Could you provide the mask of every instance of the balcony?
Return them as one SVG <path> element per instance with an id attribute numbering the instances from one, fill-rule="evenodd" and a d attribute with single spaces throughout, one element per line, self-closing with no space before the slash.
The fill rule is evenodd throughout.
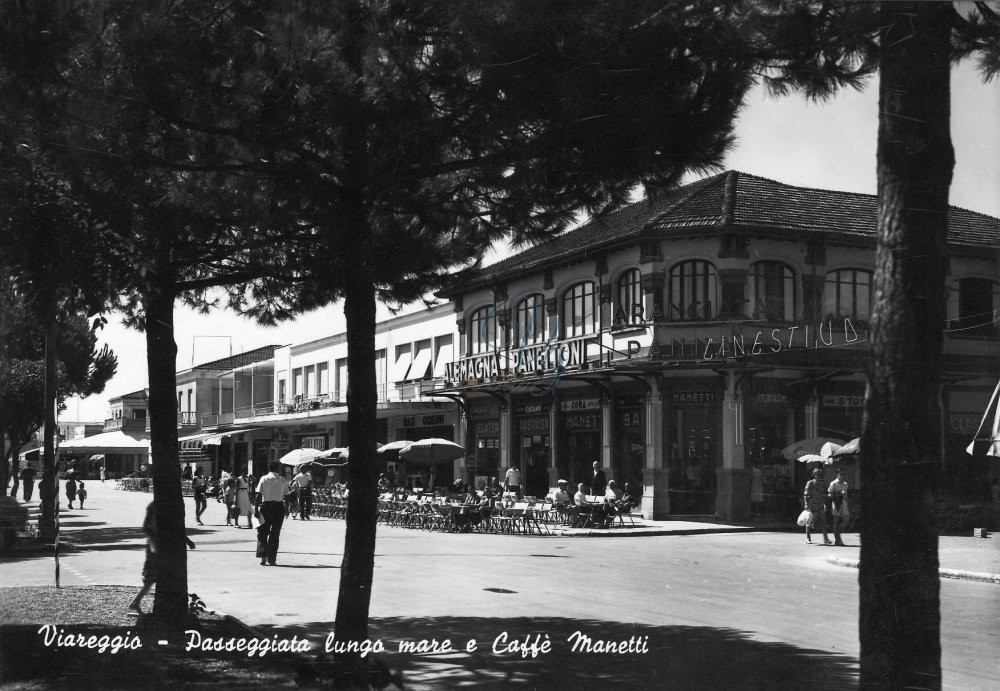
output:
<path id="1" fill-rule="evenodd" d="M 104 427 L 105 431 L 114 431 L 119 430 L 125 432 L 143 432 L 148 431 L 148 419 L 139 419 L 113 418 L 105 420 Z"/>
<path id="2" fill-rule="evenodd" d="M 192 412 L 177 412 L 177 423 L 179 427 L 196 426 L 198 421 L 196 412 L 190 411 Z"/>

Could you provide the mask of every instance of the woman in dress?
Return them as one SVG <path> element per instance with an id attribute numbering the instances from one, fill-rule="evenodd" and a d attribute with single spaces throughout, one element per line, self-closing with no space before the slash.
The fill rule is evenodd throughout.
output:
<path id="1" fill-rule="evenodd" d="M 847 497 L 848 484 L 844 479 L 844 470 L 837 468 L 836 477 L 829 486 L 828 491 L 832 506 L 833 526 L 835 545 L 844 546 L 841 535 L 842 528 L 845 527 L 850 516 Z"/>
<path id="2" fill-rule="evenodd" d="M 234 520 L 235 527 L 240 528 L 239 518 L 244 515 L 247 517 L 247 527 L 252 528 L 252 521 L 253 505 L 251 499 L 251 481 L 247 474 L 247 469 L 245 466 L 241 471 L 240 475 L 236 479 L 236 505 L 238 510 Z"/>
<path id="3" fill-rule="evenodd" d="M 814 478 L 807 482 L 804 492 L 804 504 L 811 514 L 810 520 L 806 527 L 807 542 L 811 542 L 811 533 L 817 530 L 823 532 L 824 544 L 829 545 L 834 544 L 829 540 L 826 522 L 826 488 L 823 483 L 824 471 L 820 468 L 816 468 L 812 474 Z"/>

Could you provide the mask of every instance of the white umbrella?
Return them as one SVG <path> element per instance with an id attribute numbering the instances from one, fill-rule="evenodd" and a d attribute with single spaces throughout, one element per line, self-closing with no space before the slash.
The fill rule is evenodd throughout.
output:
<path id="1" fill-rule="evenodd" d="M 805 454 L 796 459 L 797 461 L 805 463 L 813 463 L 830 464 L 833 462 L 831 458 L 817 454 Z"/>
<path id="2" fill-rule="evenodd" d="M 349 450 L 345 447 L 333 447 L 319 453 L 316 457 L 316 459 L 324 459 L 337 458 L 347 454 Z"/>
<path id="3" fill-rule="evenodd" d="M 840 445 L 844 443 L 842 440 L 828 437 L 817 437 L 797 441 L 782 449 L 781 454 L 784 458 L 791 460 L 798 459 L 807 454 L 822 454 L 822 450 L 825 444 L 830 443 Z"/>
<path id="4" fill-rule="evenodd" d="M 297 466 L 314 459 L 322 452 L 318 449 L 302 448 L 295 449 L 287 453 L 278 460 L 281 464 L 292 466 Z"/>
<path id="5" fill-rule="evenodd" d="M 409 446 L 399 452 L 400 459 L 408 463 L 432 465 L 457 459 L 465 455 L 465 449 L 460 445 L 442 438 L 429 438 L 412 442 Z"/>
<path id="6" fill-rule="evenodd" d="M 856 438 L 830 452 L 830 457 L 835 460 L 842 460 L 846 457 L 859 455 L 860 451 L 861 438 Z"/>
<path id="7" fill-rule="evenodd" d="M 985 410 L 984 414 L 973 440 L 966 449 L 967 453 L 978 458 L 987 457 L 1000 457 L 1000 383 L 998 383 Z"/>

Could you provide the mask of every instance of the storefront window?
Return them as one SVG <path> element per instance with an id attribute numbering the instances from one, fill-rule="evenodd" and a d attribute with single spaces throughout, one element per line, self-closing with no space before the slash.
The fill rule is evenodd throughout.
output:
<path id="1" fill-rule="evenodd" d="M 870 319 L 872 300 L 872 275 L 870 271 L 849 269 L 827 272 L 823 300 L 824 319 L 840 320 L 847 318 L 857 321 L 866 321 Z"/>
<path id="2" fill-rule="evenodd" d="M 640 272 L 636 269 L 631 269 L 622 274 L 618 279 L 616 289 L 618 311 L 615 316 L 615 326 L 621 326 L 640 323 L 644 322 L 644 306 Z"/>
<path id="3" fill-rule="evenodd" d="M 496 315 L 491 315 L 492 307 L 487 306 L 473 312 L 470 318 L 468 337 L 469 341 L 468 351 L 470 355 L 482 354 L 490 351 L 496 346 Z"/>
<path id="4" fill-rule="evenodd" d="M 667 319 L 671 321 L 693 321 L 714 319 L 717 290 L 717 277 L 714 265 L 706 261 L 698 260 L 689 260 L 675 265 L 670 271 L 670 293 Z"/>
<path id="5" fill-rule="evenodd" d="M 751 272 L 752 293 L 754 302 L 753 318 L 776 322 L 792 322 L 795 318 L 795 292 L 794 275 L 791 269 L 783 264 L 776 262 L 763 261 L 753 264 Z"/>
<path id="6" fill-rule="evenodd" d="M 563 319 L 564 337 L 569 338 L 596 333 L 599 328 L 599 312 L 597 308 L 597 295 L 594 282 L 583 282 L 572 287 L 563 294 Z"/>

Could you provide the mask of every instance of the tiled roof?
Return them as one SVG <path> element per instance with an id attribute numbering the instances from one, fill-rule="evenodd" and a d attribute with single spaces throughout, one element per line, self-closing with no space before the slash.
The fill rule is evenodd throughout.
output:
<path id="1" fill-rule="evenodd" d="M 656 238 L 696 231 L 717 231 L 725 227 L 737 230 L 801 234 L 815 233 L 859 240 L 875 238 L 878 197 L 871 195 L 798 187 L 736 171 L 728 171 L 686 185 L 653 200 L 643 200 L 589 221 L 563 235 L 514 255 L 481 270 L 472 280 L 477 283 L 540 267 L 560 259 L 643 237 Z M 948 242 L 952 244 L 994 248 L 1000 247 L 1000 219 L 950 206 Z"/>
<path id="2" fill-rule="evenodd" d="M 235 355 L 205 363 L 193 366 L 192 370 L 221 370 L 223 371 L 235 369 L 260 362 L 273 359 L 275 350 L 283 346 L 275 345 L 269 345 L 261 347 Z"/>

